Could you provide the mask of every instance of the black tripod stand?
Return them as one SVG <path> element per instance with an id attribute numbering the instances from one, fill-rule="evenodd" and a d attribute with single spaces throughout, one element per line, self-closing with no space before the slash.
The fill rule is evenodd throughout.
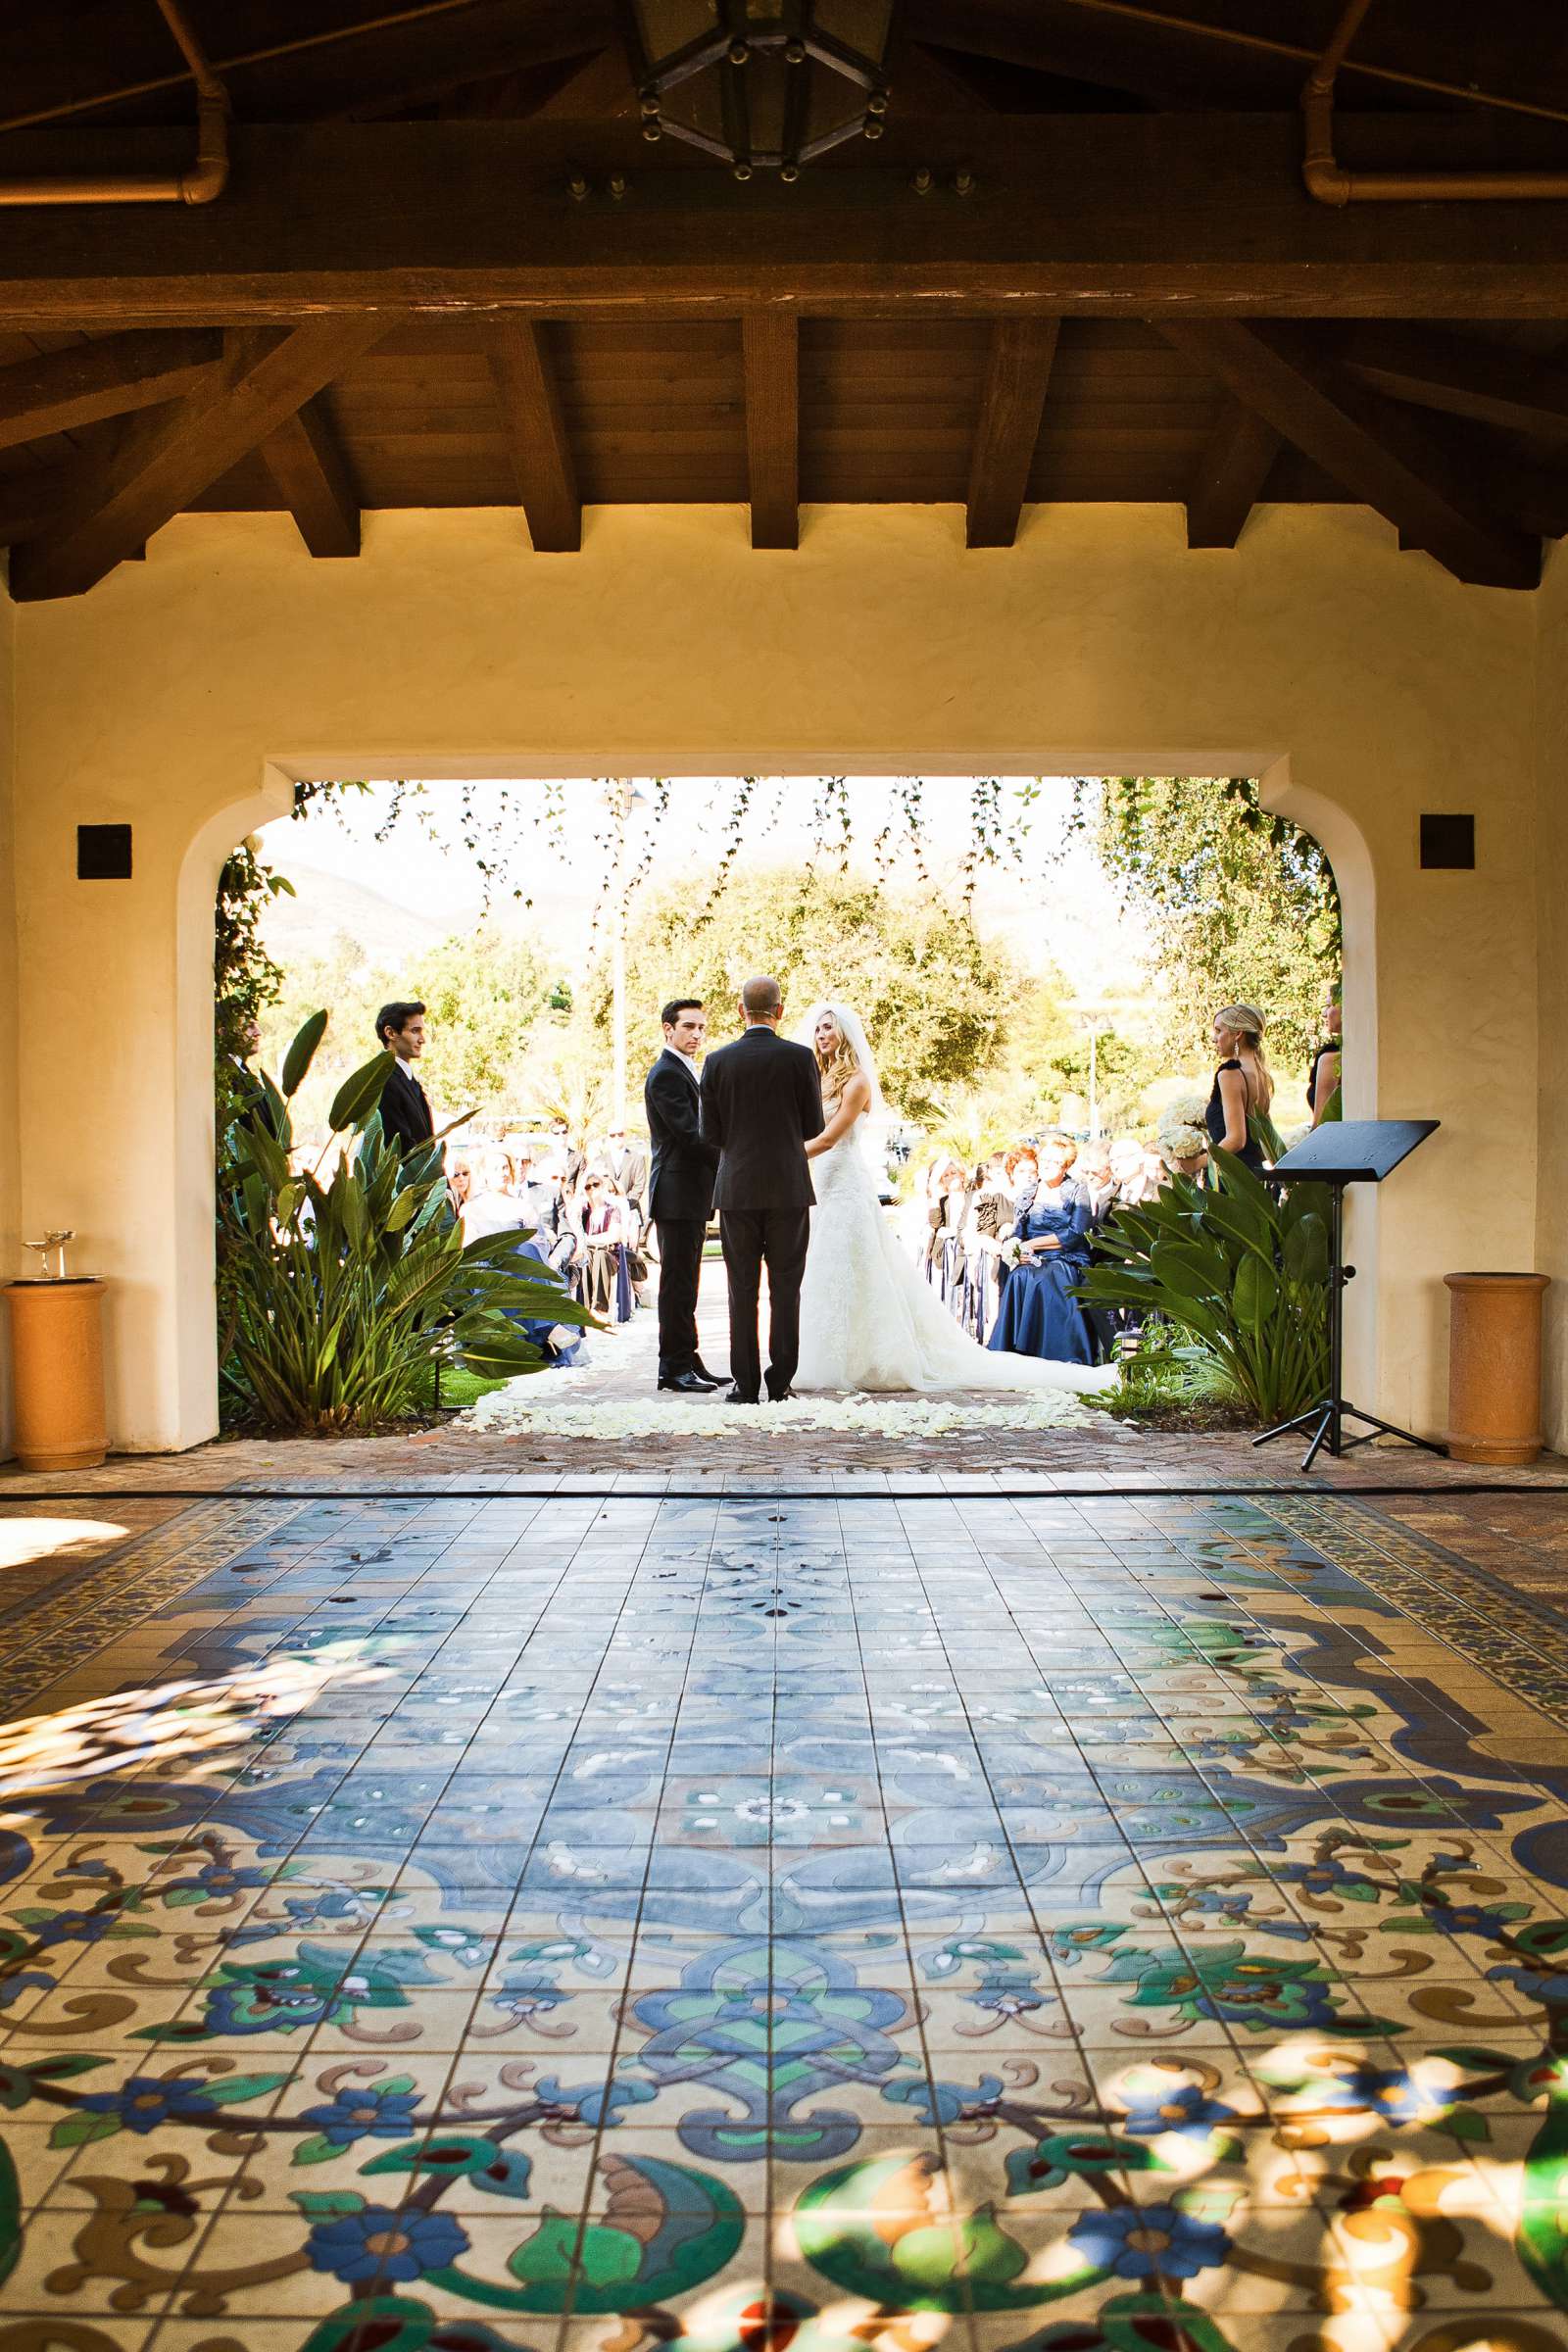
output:
<path id="1" fill-rule="evenodd" d="M 1327 1186 L 1330 1194 L 1329 1376 L 1327 1396 L 1306 1410 L 1253 1438 L 1254 1446 L 1298 1431 L 1312 1432 L 1301 1468 L 1307 1471 L 1324 1446 L 1334 1459 L 1383 1434 L 1445 1456 L 1447 1446 L 1420 1437 L 1351 1404 L 1342 1394 L 1344 1292 L 1356 1271 L 1343 1262 L 1344 1195 L 1349 1183 L 1381 1183 L 1439 1124 L 1435 1121 L 1333 1122 L 1315 1130 L 1265 1174 L 1264 1182 L 1285 1185 L 1307 1180 Z M 1364 1425 L 1356 1435 L 1345 1435 L 1347 1419 Z"/>

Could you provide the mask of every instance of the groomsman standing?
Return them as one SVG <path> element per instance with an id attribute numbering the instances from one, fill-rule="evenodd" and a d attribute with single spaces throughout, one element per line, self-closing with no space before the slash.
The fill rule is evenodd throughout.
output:
<path id="1" fill-rule="evenodd" d="M 380 1112 L 385 1139 L 401 1143 L 405 1157 L 433 1137 L 433 1120 L 424 1091 L 414 1074 L 412 1064 L 422 1053 L 425 1041 L 425 1006 L 421 1002 L 396 1001 L 383 1005 L 376 1016 L 377 1043 L 396 1057 L 396 1066 L 383 1091 L 380 1102 Z"/>
<path id="2" fill-rule="evenodd" d="M 708 1395 L 721 1383 L 702 1365 L 696 1316 L 704 1243 L 712 1201 L 718 1149 L 705 1142 L 700 1128 L 699 1056 L 706 1035 L 706 1012 L 700 1000 L 673 1000 L 662 1009 L 664 1049 L 648 1073 L 645 1085 L 645 1108 L 652 1149 L 649 1206 L 660 1244 L 658 1389 Z"/>

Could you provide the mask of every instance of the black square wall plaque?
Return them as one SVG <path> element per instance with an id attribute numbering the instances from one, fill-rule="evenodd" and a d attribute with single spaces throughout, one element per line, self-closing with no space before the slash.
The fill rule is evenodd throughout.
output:
<path id="1" fill-rule="evenodd" d="M 1473 814 L 1422 813 L 1419 819 L 1419 864 L 1424 869 L 1473 870 L 1476 864 L 1475 842 L 1475 819 Z"/>
<path id="2" fill-rule="evenodd" d="M 78 879 L 130 879 L 132 872 L 132 827 L 126 823 L 77 825 L 76 870 Z"/>

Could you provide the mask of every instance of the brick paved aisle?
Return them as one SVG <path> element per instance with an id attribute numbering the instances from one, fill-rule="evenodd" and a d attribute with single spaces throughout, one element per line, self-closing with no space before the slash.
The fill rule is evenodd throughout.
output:
<path id="1" fill-rule="evenodd" d="M 1553 2092 L 1568 1920 L 1568 1620 L 1464 1558 L 1465 1511 L 1438 1511 L 1444 1541 L 1337 1498 L 702 1499 L 525 1496 L 218 1499 L 168 1516 L 30 1591 L 7 1626 L 0 1879 L 0 2190 L 5 2343 L 19 2352 L 481 2352 L 484 2346 L 601 2352 L 919 2352 L 927 2345 L 1101 2352 L 1560 2352 L 1568 2345 Z M 1524 1535 L 1544 1559 L 1568 1543 L 1568 1503 L 1537 1496 Z M 1495 1517 L 1472 1523 L 1499 1557 L 1510 1540 Z M 31 1513 L 0 1511 L 16 1557 Z"/>

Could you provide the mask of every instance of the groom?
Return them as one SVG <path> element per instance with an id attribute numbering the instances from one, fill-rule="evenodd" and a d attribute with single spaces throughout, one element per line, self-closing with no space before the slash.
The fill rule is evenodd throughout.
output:
<path id="1" fill-rule="evenodd" d="M 731 1387 L 724 1401 L 756 1405 L 762 1386 L 758 1323 L 760 1271 L 767 1267 L 770 1301 L 768 1395 L 776 1402 L 788 1396 L 799 1354 L 799 1298 L 814 1200 L 804 1146 L 823 1130 L 824 1116 L 816 1060 L 809 1048 L 780 1040 L 776 1034 L 783 1007 L 782 991 L 772 977 L 748 981 L 740 999 L 745 1034 L 709 1056 L 700 1081 L 703 1137 L 720 1153 L 714 1194 L 729 1288 Z"/>

